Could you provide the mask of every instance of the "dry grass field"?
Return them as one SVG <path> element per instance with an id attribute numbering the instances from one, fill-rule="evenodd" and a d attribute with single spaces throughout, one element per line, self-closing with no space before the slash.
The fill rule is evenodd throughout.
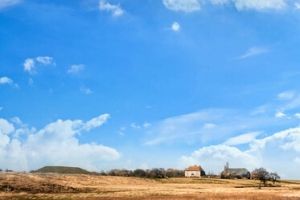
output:
<path id="1" fill-rule="evenodd" d="M 202 199 L 206 200 L 211 199 L 250 199 L 267 200 L 287 199 L 300 200 L 300 181 L 282 181 L 274 185 L 270 183 L 267 187 L 258 188 L 259 181 L 253 180 L 237 180 L 215 179 L 204 178 L 200 179 L 184 178 L 156 179 L 145 179 L 130 177 L 120 177 L 89 175 L 73 175 L 51 174 L 11 173 L 0 173 L 0 199 L 75 199 L 90 200 L 113 199 L 177 199 L 181 200 L 186 199 Z"/>

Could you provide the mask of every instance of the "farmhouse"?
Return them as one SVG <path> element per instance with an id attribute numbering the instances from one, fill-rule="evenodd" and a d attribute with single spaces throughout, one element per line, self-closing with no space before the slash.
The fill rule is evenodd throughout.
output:
<path id="1" fill-rule="evenodd" d="M 185 169 L 185 177 L 198 177 L 200 178 L 201 176 L 205 176 L 205 171 L 201 168 L 203 167 L 195 165 L 193 166 L 189 166 L 189 167 Z"/>
<path id="2" fill-rule="evenodd" d="M 250 179 L 250 172 L 245 168 L 229 168 L 229 164 L 227 162 L 226 165 L 224 167 L 224 171 L 221 172 L 221 178 L 243 178 Z"/>

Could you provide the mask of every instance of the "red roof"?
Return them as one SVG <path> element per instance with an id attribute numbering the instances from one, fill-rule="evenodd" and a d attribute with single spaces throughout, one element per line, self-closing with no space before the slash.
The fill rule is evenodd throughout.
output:
<path id="1" fill-rule="evenodd" d="M 199 166 L 193 165 L 195 166 L 189 166 L 189 167 L 184 170 L 186 171 L 201 171 L 201 168 Z"/>

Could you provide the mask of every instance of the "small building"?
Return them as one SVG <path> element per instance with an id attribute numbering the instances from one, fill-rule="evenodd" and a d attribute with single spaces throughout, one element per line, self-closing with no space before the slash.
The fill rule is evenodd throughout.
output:
<path id="1" fill-rule="evenodd" d="M 201 176 L 205 176 L 205 171 L 203 170 L 201 166 L 193 165 L 195 166 L 189 166 L 189 167 L 185 169 L 185 177 L 196 177 L 201 178 Z"/>
<path id="2" fill-rule="evenodd" d="M 221 172 L 221 178 L 236 178 L 240 179 L 242 178 L 246 179 L 250 179 L 251 175 L 249 171 L 245 168 L 229 168 L 229 166 L 228 161 L 224 167 L 224 171 Z"/>

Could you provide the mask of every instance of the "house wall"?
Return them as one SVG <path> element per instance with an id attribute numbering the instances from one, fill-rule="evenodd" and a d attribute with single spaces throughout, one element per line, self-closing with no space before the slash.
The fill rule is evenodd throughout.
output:
<path id="1" fill-rule="evenodd" d="M 185 171 L 185 177 L 201 177 L 200 172 L 201 171 Z"/>

